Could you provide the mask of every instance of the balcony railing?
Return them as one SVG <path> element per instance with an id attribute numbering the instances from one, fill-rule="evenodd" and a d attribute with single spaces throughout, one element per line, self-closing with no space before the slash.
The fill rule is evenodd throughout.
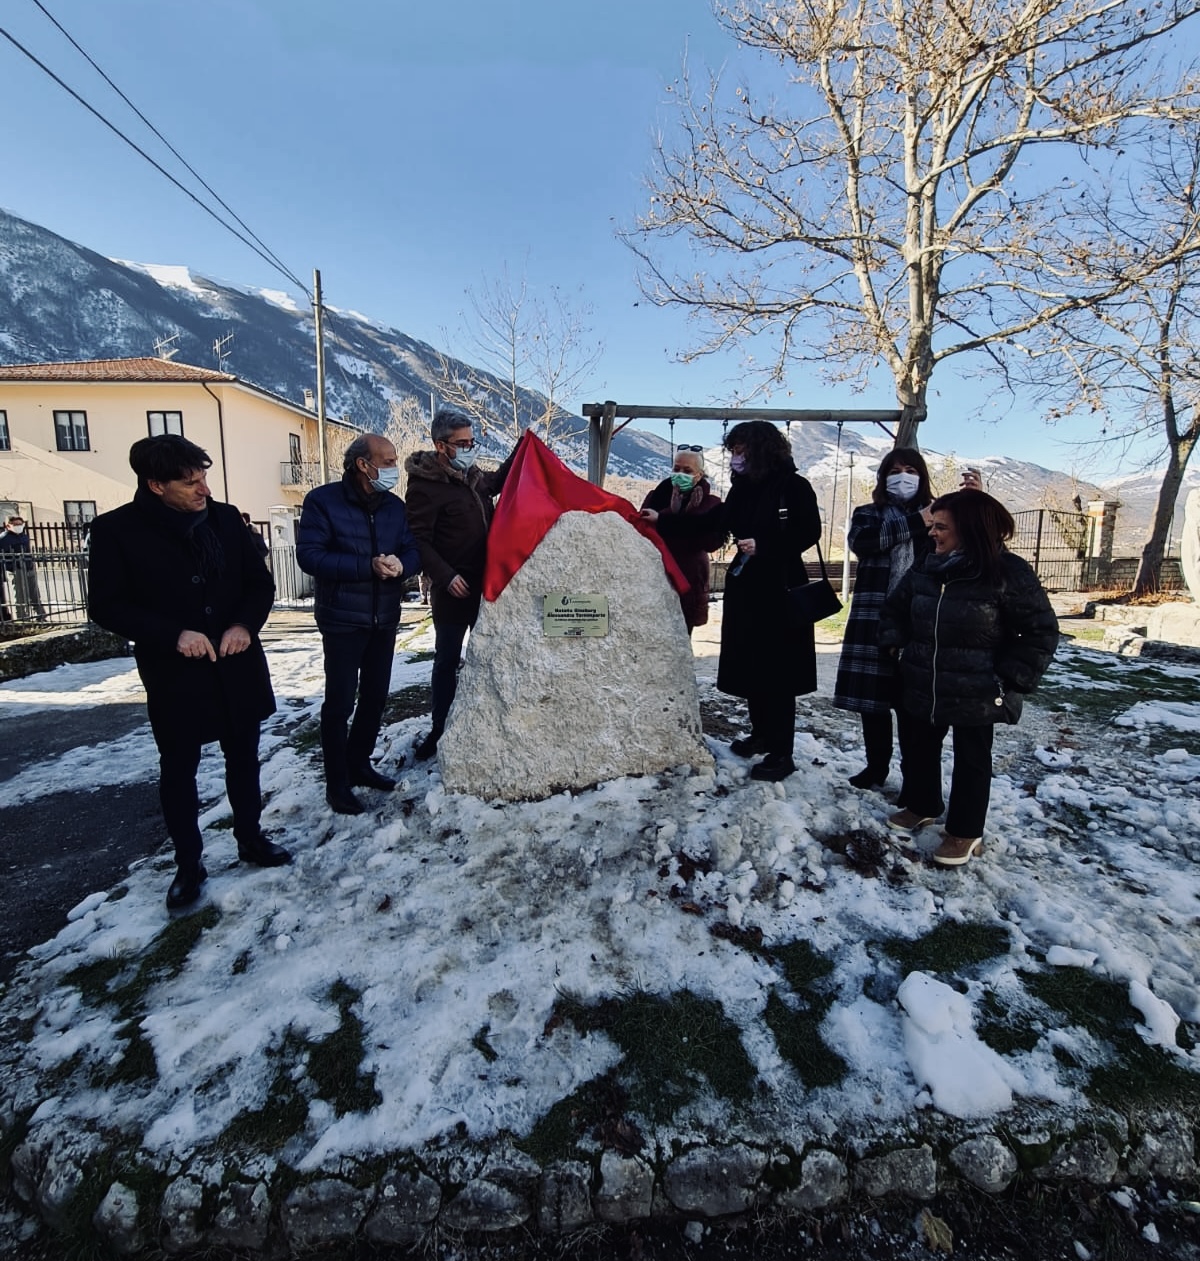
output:
<path id="1" fill-rule="evenodd" d="M 282 487 L 312 487 L 320 485 L 321 481 L 320 465 L 316 462 L 293 462 L 289 461 L 280 463 L 280 479 Z"/>

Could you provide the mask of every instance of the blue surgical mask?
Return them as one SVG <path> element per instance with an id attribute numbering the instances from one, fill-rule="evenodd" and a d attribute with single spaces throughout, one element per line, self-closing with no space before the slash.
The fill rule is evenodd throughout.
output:
<path id="1" fill-rule="evenodd" d="M 674 472 L 670 479 L 673 486 L 682 492 L 690 491 L 694 486 L 696 482 L 695 476 L 684 472 Z"/>
<path id="2" fill-rule="evenodd" d="M 450 465 L 459 471 L 465 472 L 475 464 L 477 456 L 477 448 L 456 448 L 455 453 L 450 460 Z"/>
<path id="3" fill-rule="evenodd" d="M 399 483 L 399 467 L 393 466 L 376 468 L 377 476 L 370 479 L 370 484 L 375 491 L 380 492 L 392 491 Z"/>
<path id="4" fill-rule="evenodd" d="M 745 472 L 746 468 L 746 459 L 744 455 L 740 454 L 735 454 L 730 456 L 730 468 L 733 473 L 741 474 Z"/>

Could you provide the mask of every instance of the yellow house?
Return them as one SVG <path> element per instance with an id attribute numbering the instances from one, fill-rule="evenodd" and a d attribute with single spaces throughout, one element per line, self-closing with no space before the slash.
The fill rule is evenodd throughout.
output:
<path id="1" fill-rule="evenodd" d="M 312 410 L 229 374 L 156 358 L 0 366 L 0 505 L 13 505 L 35 523 L 62 522 L 78 525 L 129 500 L 137 484 L 127 456 L 136 439 L 159 433 L 180 433 L 203 448 L 213 460 L 208 479 L 213 495 L 264 522 L 271 507 L 298 506 L 307 490 L 319 483 L 318 418 Z M 328 420 L 326 435 L 329 478 L 340 477 L 342 451 L 360 431 L 346 423 Z"/>

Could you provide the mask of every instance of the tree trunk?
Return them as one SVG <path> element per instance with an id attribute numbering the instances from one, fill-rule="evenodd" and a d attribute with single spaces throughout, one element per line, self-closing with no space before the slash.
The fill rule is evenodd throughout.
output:
<path id="1" fill-rule="evenodd" d="M 899 448 L 903 447 L 919 449 L 917 434 L 919 424 L 926 416 L 923 396 L 918 402 L 903 406 L 897 430 L 894 447 Z"/>
<path id="2" fill-rule="evenodd" d="M 1152 594 L 1160 589 L 1162 564 L 1168 532 L 1170 528 L 1188 460 L 1195 442 L 1194 438 L 1186 437 L 1170 445 L 1169 461 L 1160 486 L 1152 522 L 1141 555 L 1132 590 L 1134 596 Z"/>

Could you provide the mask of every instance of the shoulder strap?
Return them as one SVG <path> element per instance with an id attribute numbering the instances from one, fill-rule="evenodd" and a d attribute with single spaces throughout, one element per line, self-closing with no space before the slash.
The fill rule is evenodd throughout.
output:
<path id="1" fill-rule="evenodd" d="M 780 501 L 778 510 L 781 527 L 786 528 L 788 520 L 788 510 L 782 488 L 780 494 Z M 818 539 L 816 546 L 823 581 L 828 581 L 828 577 L 826 566 Z"/>

